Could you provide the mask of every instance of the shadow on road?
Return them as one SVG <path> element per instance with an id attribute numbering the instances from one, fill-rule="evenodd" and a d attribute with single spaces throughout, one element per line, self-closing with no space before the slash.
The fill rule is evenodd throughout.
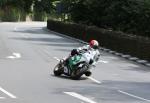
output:
<path id="1" fill-rule="evenodd" d="M 45 32 L 47 29 L 46 27 L 18 27 L 17 29 L 12 32 L 17 32 L 15 33 L 19 32 L 22 33 L 26 33 L 30 34 L 28 33 L 33 34 L 37 34 L 38 35 L 39 34 L 43 34 L 44 31 L 44 35 L 45 34 L 49 34 L 47 35 L 51 34 L 49 32 Z"/>
<path id="2" fill-rule="evenodd" d="M 82 77 L 78 80 L 74 80 L 72 79 L 68 76 L 63 75 L 59 76 L 54 76 L 56 75 L 51 74 L 52 77 L 54 77 L 62 79 L 66 79 L 76 81 L 83 80 L 87 80 L 89 78 L 85 77 Z"/>
<path id="3" fill-rule="evenodd" d="M 64 38 L 60 36 L 57 36 L 57 33 L 56 35 L 52 32 L 46 31 L 45 29 L 47 28 L 42 29 L 44 28 L 34 27 L 31 27 L 27 28 L 21 28 L 15 31 L 12 31 L 20 34 L 19 35 L 21 36 L 10 38 L 8 39 L 19 40 L 27 41 L 29 42 L 36 45 L 41 45 L 51 47 L 55 47 L 54 50 L 63 51 L 69 51 L 71 50 L 67 47 L 76 48 L 78 47 L 81 46 L 81 44 L 76 42 L 76 41 L 71 40 L 67 38 Z M 65 50 L 64 48 L 65 46 Z"/>

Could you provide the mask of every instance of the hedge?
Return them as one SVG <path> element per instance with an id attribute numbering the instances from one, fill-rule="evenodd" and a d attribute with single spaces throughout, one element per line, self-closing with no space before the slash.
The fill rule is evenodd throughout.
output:
<path id="1" fill-rule="evenodd" d="M 26 17 L 26 13 L 23 11 L 17 8 L 9 6 L 7 9 L 1 9 L 0 12 L 0 19 L 1 21 L 12 22 L 21 21 L 25 21 Z"/>
<path id="2" fill-rule="evenodd" d="M 48 20 L 47 23 L 47 28 L 53 31 L 54 31 L 68 35 L 76 38 L 81 39 L 88 42 L 89 40 L 94 39 L 98 40 L 100 44 L 100 46 L 111 49 L 115 51 L 117 51 L 125 54 L 129 54 L 133 56 L 140 57 L 138 58 L 144 59 L 150 61 L 150 39 L 148 38 L 132 35 L 126 34 L 122 32 L 108 30 L 100 28 L 89 26 L 72 23 L 64 23 L 64 22 Z"/>

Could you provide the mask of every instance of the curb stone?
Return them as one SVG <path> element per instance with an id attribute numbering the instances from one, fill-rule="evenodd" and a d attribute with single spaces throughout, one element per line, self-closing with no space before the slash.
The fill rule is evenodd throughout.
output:
<path id="1" fill-rule="evenodd" d="M 121 55 L 121 57 L 126 58 L 130 58 L 132 56 L 128 55 Z"/>
<path id="2" fill-rule="evenodd" d="M 131 55 L 126 55 L 121 53 L 115 52 L 117 51 L 113 51 L 111 50 L 106 48 L 100 47 L 100 50 L 107 52 L 111 54 L 113 54 L 117 56 L 119 56 L 123 58 L 127 59 L 131 61 L 133 61 L 139 64 L 146 65 L 144 66 L 150 67 L 150 63 L 148 61 L 144 60 L 140 60 L 139 58 L 130 56 Z M 45 29 L 49 32 L 51 32 L 55 34 L 59 35 L 63 37 L 69 38 L 69 39 L 77 41 L 84 44 L 88 44 L 88 43 L 82 40 L 71 37 L 57 32 L 49 30 L 50 29 L 44 28 L 42 29 Z"/>
<path id="3" fill-rule="evenodd" d="M 136 57 L 132 57 L 130 58 L 129 59 L 129 60 L 134 61 L 138 61 L 140 59 Z"/>
<path id="4" fill-rule="evenodd" d="M 113 54 L 117 53 L 114 51 L 109 51 L 109 53 Z"/>
<path id="5" fill-rule="evenodd" d="M 137 60 L 138 63 L 142 63 L 143 64 L 148 63 L 148 61 L 144 60 Z"/>
<path id="6" fill-rule="evenodd" d="M 116 51 L 115 55 L 120 56 L 124 54 L 121 53 L 117 53 Z"/>
<path id="7" fill-rule="evenodd" d="M 146 63 L 145 65 L 149 67 L 150 67 L 150 63 Z"/>

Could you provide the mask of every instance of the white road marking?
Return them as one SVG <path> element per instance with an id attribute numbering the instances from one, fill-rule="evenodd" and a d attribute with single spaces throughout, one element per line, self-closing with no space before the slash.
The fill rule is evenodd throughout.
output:
<path id="1" fill-rule="evenodd" d="M 95 82 L 99 84 L 103 83 L 91 77 L 86 77 L 88 78 Z"/>
<path id="2" fill-rule="evenodd" d="M 19 53 L 13 53 L 13 55 L 12 56 L 8 56 L 5 58 L 13 59 L 17 59 L 21 58 L 21 54 Z"/>
<path id="3" fill-rule="evenodd" d="M 0 97 L 0 99 L 5 99 L 5 97 Z"/>
<path id="4" fill-rule="evenodd" d="M 108 63 L 108 61 L 99 60 L 98 62 L 103 63 Z"/>
<path id="5" fill-rule="evenodd" d="M 8 56 L 5 58 L 11 59 L 15 59 L 15 57 L 13 56 Z"/>
<path id="6" fill-rule="evenodd" d="M 0 91 L 1 91 L 6 94 L 12 98 L 15 98 L 13 99 L 17 98 L 17 97 L 3 89 L 3 88 L 0 87 Z"/>
<path id="7" fill-rule="evenodd" d="M 58 61 L 59 61 L 61 60 L 57 57 L 52 57 Z"/>
<path id="8" fill-rule="evenodd" d="M 14 31 L 19 32 L 17 31 L 22 31 L 24 30 L 20 28 L 19 30 L 19 27 L 14 27 Z"/>
<path id="9" fill-rule="evenodd" d="M 13 55 L 17 58 L 21 58 L 21 54 L 19 53 L 13 53 Z"/>
<path id="10" fill-rule="evenodd" d="M 77 98 L 86 102 L 91 103 L 96 103 L 98 102 L 93 101 L 90 99 L 79 94 L 74 92 L 64 92 L 64 93 Z"/>
<path id="11" fill-rule="evenodd" d="M 150 100 L 137 96 L 123 91 L 119 90 L 117 91 L 121 93 L 132 97 L 138 99 L 145 101 L 150 102 Z"/>

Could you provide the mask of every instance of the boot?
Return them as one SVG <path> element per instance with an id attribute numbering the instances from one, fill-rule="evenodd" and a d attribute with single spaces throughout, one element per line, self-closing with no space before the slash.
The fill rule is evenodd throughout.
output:
<path id="1" fill-rule="evenodd" d="M 92 72 L 90 71 L 86 71 L 84 74 L 87 76 L 91 76 L 92 74 Z"/>

